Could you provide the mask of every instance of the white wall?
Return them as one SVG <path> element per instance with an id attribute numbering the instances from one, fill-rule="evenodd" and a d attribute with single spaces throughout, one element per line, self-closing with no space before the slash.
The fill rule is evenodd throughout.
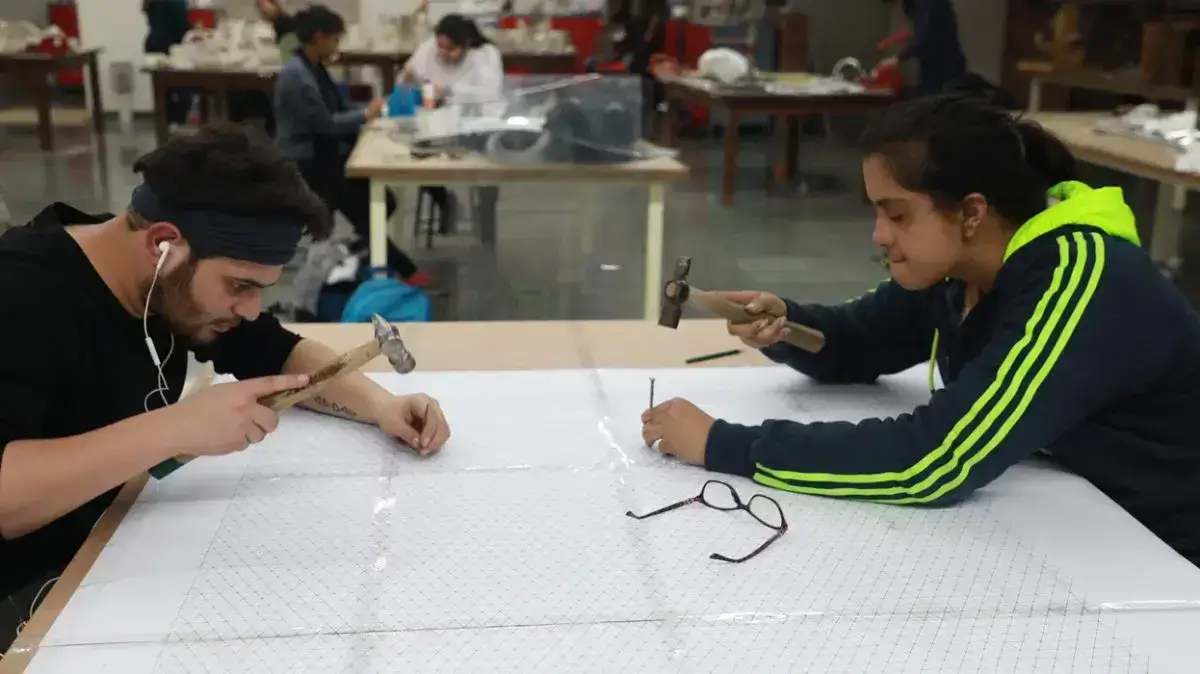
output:
<path id="1" fill-rule="evenodd" d="M 100 69 L 99 74 L 105 110 L 109 112 L 119 110 L 120 102 L 111 88 L 111 79 L 108 72 L 109 64 L 115 61 L 131 61 L 140 69 L 143 57 L 143 44 L 147 29 L 145 17 L 141 10 L 141 3 L 133 0 L 76 0 L 81 43 L 85 46 L 102 48 L 98 58 Z M 152 93 L 148 77 L 139 72 L 135 78 L 136 90 L 134 101 L 134 112 L 150 112 L 153 108 Z"/>
<path id="2" fill-rule="evenodd" d="M 795 0 L 791 5 L 794 10 L 808 15 L 811 47 L 811 70 L 822 73 L 829 73 L 836 62 L 844 57 L 851 56 L 857 58 L 869 69 L 880 58 L 874 48 L 876 43 L 892 31 L 891 6 L 879 0 Z"/>
<path id="3" fill-rule="evenodd" d="M 1003 53 L 1005 41 L 1005 28 L 1007 24 L 1008 0 L 955 0 L 960 37 L 967 60 L 969 68 L 996 84 L 1000 83 L 1003 66 Z"/>
<path id="4" fill-rule="evenodd" d="M 48 0 L 1 0 L 0 5 L 0 20 L 15 22 L 20 21 L 30 22 L 40 27 L 44 27 L 49 23 Z"/>

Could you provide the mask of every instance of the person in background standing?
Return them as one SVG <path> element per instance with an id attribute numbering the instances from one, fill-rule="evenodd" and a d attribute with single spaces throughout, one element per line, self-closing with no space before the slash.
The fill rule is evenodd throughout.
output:
<path id="1" fill-rule="evenodd" d="M 665 47 L 666 29 L 671 16 L 671 10 L 666 0 L 650 0 L 646 2 L 636 3 L 626 0 L 620 0 L 611 11 L 611 22 L 617 29 L 613 47 L 618 60 L 625 62 L 628 72 L 642 77 L 643 117 L 643 135 L 648 134 L 653 127 L 658 105 L 663 95 L 662 86 L 652 74 L 650 64 L 654 54 L 663 52 Z"/>
<path id="2" fill-rule="evenodd" d="M 270 95 L 261 91 L 233 91 L 228 96 L 228 112 L 230 121 L 240 122 L 250 118 L 262 118 L 267 134 L 274 136 L 275 131 L 275 122 Z M 294 33 L 292 16 L 284 11 L 276 0 L 256 0 L 260 19 L 271 23 L 282 61 L 285 62 L 293 56 L 300 44 Z"/>
<path id="3" fill-rule="evenodd" d="M 144 42 L 144 52 L 148 54 L 153 53 L 168 54 L 171 46 L 182 44 L 191 27 L 188 0 L 143 0 L 143 13 L 147 16 L 148 32 Z M 186 88 L 173 87 L 167 90 L 166 115 L 169 124 L 180 125 L 186 123 L 193 102 L 193 91 Z"/>
<path id="4" fill-rule="evenodd" d="M 271 22 L 275 33 L 275 40 L 279 48 L 284 61 L 288 60 L 301 45 L 294 31 L 294 21 L 292 15 L 284 11 L 277 0 L 256 0 L 259 13 L 263 20 Z"/>
<path id="5" fill-rule="evenodd" d="M 398 84 L 431 85 L 437 104 L 449 100 L 459 103 L 488 103 L 502 100 L 504 76 L 502 56 L 499 49 L 488 41 L 473 20 L 459 14 L 446 14 L 436 25 L 433 36 L 419 46 L 402 68 Z M 422 187 L 432 198 L 442 215 L 439 229 L 443 234 L 453 230 L 458 206 L 453 194 L 441 186 Z"/>
<path id="6" fill-rule="evenodd" d="M 967 73 L 967 65 L 958 34 L 956 14 L 951 0 L 901 0 L 902 9 L 906 18 L 912 25 L 912 37 L 900 55 L 885 58 L 878 65 L 879 69 L 887 68 L 915 58 L 918 64 L 918 96 L 943 92 L 950 83 L 961 80 Z"/>
<path id="7" fill-rule="evenodd" d="M 362 126 L 382 113 L 384 101 L 377 98 L 364 108 L 352 107 L 341 88 L 334 82 L 326 67 L 337 53 L 345 28 L 342 17 L 325 6 L 313 5 L 292 16 L 295 35 L 302 45 L 282 68 L 274 88 L 274 111 L 276 122 L 276 142 L 285 156 L 295 161 L 309 185 L 333 211 L 341 211 L 360 238 L 351 251 L 364 253 L 370 244 L 369 183 L 363 179 L 348 179 L 345 175 L 345 166 Z M 387 260 L 388 267 L 408 285 L 425 287 L 430 280 L 405 253 L 389 242 Z M 394 199 L 389 193 L 387 207 L 389 218 L 397 206 Z"/>

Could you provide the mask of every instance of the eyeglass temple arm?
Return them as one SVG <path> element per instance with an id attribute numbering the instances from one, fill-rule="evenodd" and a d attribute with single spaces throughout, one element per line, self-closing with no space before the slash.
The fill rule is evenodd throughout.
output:
<path id="1" fill-rule="evenodd" d="M 639 520 L 644 519 L 671 511 L 698 501 L 698 497 L 694 497 L 669 505 L 642 515 L 635 514 L 631 511 L 627 511 L 626 515 Z"/>
<path id="2" fill-rule="evenodd" d="M 756 556 L 781 537 L 787 530 L 786 525 L 775 531 L 774 535 L 753 551 L 745 556 L 738 558 L 733 558 L 727 557 L 718 553 L 712 553 L 709 559 L 733 563 L 742 563 Z"/>

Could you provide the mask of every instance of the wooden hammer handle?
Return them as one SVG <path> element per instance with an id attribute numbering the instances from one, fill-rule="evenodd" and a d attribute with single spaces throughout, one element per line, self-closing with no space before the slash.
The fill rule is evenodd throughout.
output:
<path id="1" fill-rule="evenodd" d="M 308 382 L 305 386 L 278 392 L 259 399 L 259 403 L 277 412 L 282 411 L 315 396 L 331 383 L 348 373 L 355 372 L 380 354 L 382 345 L 376 340 L 371 341 L 343 354 L 311 374 Z"/>
<path id="2" fill-rule="evenodd" d="M 382 345 L 375 339 L 343 354 L 314 372 L 309 377 L 309 383 L 302 387 L 281 391 L 259 399 L 259 403 L 277 412 L 282 411 L 315 396 L 330 384 L 346 374 L 356 371 L 380 354 Z M 151 470 L 151 474 L 160 479 L 185 464 L 197 458 L 195 455 L 177 455 L 173 460 Z"/>
<path id="3" fill-rule="evenodd" d="M 688 296 L 688 301 L 699 308 L 714 314 L 734 323 L 749 323 L 759 319 L 760 317 L 749 313 L 744 307 L 713 292 L 700 290 L 691 286 Z M 787 331 L 783 341 L 809 352 L 818 353 L 825 345 L 825 338 L 823 333 L 813 328 L 789 321 L 784 324 Z"/>

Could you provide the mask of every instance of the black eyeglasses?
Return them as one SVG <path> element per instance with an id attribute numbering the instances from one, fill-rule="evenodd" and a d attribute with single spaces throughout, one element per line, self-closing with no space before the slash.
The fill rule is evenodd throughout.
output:
<path id="1" fill-rule="evenodd" d="M 732 558 L 716 553 L 709 554 L 711 559 L 733 563 L 742 563 L 758 555 L 779 538 L 789 529 L 781 507 L 774 499 L 761 494 L 755 494 L 744 503 L 732 485 L 716 480 L 708 480 L 703 486 L 699 495 L 664 507 L 642 515 L 635 514 L 631 511 L 626 512 L 626 516 L 640 520 L 645 519 L 677 509 L 686 505 L 698 502 L 708 507 L 722 511 L 744 510 L 765 526 L 775 530 L 775 534 L 751 553 L 739 558 Z"/>

